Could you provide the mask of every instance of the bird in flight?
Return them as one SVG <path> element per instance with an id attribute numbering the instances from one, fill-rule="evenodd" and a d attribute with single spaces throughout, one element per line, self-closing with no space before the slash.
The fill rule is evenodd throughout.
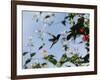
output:
<path id="1" fill-rule="evenodd" d="M 54 44 L 55 45 L 57 43 L 61 35 L 62 34 L 59 34 L 56 36 L 50 33 L 48 33 L 51 37 L 52 35 L 52 38 L 48 40 L 51 42 L 52 42 L 52 44 L 50 48 L 52 48 Z"/>

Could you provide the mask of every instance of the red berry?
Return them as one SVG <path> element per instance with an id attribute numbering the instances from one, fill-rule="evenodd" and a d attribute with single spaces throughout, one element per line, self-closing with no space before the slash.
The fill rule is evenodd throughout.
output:
<path id="1" fill-rule="evenodd" d="M 80 30 L 80 33 L 84 33 L 85 29 L 84 28 L 80 28 L 79 32 Z"/>
<path id="2" fill-rule="evenodd" d="M 84 41 L 88 41 L 89 40 L 89 36 L 88 35 L 84 35 L 83 38 Z"/>

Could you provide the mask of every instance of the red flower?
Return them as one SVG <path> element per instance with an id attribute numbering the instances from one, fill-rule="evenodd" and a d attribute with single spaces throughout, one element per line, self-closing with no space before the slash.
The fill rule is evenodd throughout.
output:
<path id="1" fill-rule="evenodd" d="M 81 28 L 79 29 L 80 33 L 84 33 L 85 29 L 83 28 Z"/>
<path id="2" fill-rule="evenodd" d="M 89 40 L 89 36 L 88 35 L 84 35 L 83 38 L 84 41 L 88 41 Z"/>

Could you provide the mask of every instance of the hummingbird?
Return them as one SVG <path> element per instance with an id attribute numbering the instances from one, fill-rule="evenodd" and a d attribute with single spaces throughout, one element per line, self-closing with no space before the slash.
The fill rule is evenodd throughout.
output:
<path id="1" fill-rule="evenodd" d="M 50 48 L 52 48 L 54 44 L 56 44 L 58 41 L 61 35 L 62 34 L 59 34 L 56 36 L 50 33 L 48 33 L 51 37 L 52 35 L 52 38 L 48 40 L 51 42 L 52 42 L 52 44 Z"/>

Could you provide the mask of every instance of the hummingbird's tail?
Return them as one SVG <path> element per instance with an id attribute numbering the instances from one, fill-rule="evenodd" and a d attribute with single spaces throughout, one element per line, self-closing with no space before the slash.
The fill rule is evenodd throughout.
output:
<path id="1" fill-rule="evenodd" d="M 50 50 L 52 48 L 54 44 L 53 43 L 50 47 Z"/>

